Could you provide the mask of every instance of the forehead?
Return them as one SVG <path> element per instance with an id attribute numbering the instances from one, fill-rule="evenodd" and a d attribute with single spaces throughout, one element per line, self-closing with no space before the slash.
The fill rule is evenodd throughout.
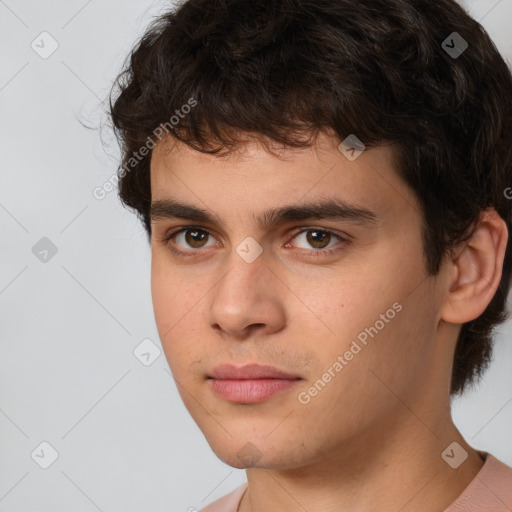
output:
<path id="1" fill-rule="evenodd" d="M 339 141 L 334 137 L 322 134 L 312 146 L 305 148 L 286 148 L 275 145 L 271 147 L 273 154 L 258 140 L 248 141 L 229 154 L 220 156 L 201 153 L 178 141 L 165 139 L 154 148 L 151 160 L 151 180 L 152 202 L 170 199 L 182 201 L 202 209 L 219 213 L 229 211 L 241 214 L 245 211 L 262 212 L 267 208 L 283 205 L 316 202 L 329 197 L 360 208 L 377 212 L 381 216 L 391 213 L 404 215 L 412 209 L 419 212 L 419 206 L 415 196 L 399 176 L 394 166 L 394 152 L 391 146 L 380 146 L 368 149 L 351 162 L 338 148 Z"/>

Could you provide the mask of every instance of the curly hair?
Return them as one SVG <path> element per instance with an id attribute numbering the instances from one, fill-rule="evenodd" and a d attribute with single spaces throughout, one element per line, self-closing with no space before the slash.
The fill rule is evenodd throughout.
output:
<path id="1" fill-rule="evenodd" d="M 511 202 L 504 191 L 512 182 L 512 73 L 484 28 L 453 0 L 241 0 L 186 0 L 155 19 L 131 51 L 111 90 L 109 114 L 123 155 L 118 171 L 119 196 L 124 206 L 136 212 L 151 239 L 150 208 L 151 200 L 150 177 L 151 150 L 164 132 L 200 152 L 223 155 L 235 149 L 249 133 L 293 148 L 312 145 L 320 131 L 330 130 L 342 140 L 353 133 L 368 147 L 393 143 L 398 174 L 417 196 L 422 208 L 422 236 L 427 274 L 437 276 L 443 259 L 457 243 L 469 239 L 486 207 L 495 207 L 511 234 Z M 455 349 L 450 394 L 461 394 L 487 367 L 491 359 L 494 328 L 509 317 L 505 309 L 510 282 L 512 258 L 510 239 L 507 245 L 500 284 L 486 310 L 479 317 L 462 325 Z M 455 41 L 468 43 L 455 55 L 445 49 L 455 47 Z"/>

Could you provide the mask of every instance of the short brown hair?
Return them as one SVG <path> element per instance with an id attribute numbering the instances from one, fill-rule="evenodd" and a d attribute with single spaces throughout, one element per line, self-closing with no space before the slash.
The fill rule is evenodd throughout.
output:
<path id="1" fill-rule="evenodd" d="M 399 175 L 419 197 L 423 218 L 422 234 L 428 275 L 437 275 L 443 258 L 457 242 L 469 239 L 481 213 L 492 205 L 511 229 L 511 202 L 503 192 L 512 182 L 512 78 L 510 70 L 484 28 L 453 0 L 262 0 L 189 0 L 156 19 L 132 51 L 111 92 L 110 113 L 123 156 L 119 172 L 119 195 L 124 205 L 136 211 L 151 238 L 150 210 L 150 153 L 134 163 L 130 160 L 150 139 L 156 128 L 166 124 L 167 133 L 199 151 L 222 155 L 239 145 L 243 134 L 253 133 L 292 147 L 310 146 L 320 130 L 332 130 L 341 140 L 353 133 L 368 147 L 389 142 L 395 144 Z M 459 393 L 486 369 L 491 357 L 493 328 L 508 318 L 505 308 L 510 283 L 512 254 L 509 239 L 499 288 L 482 315 L 462 326 L 456 347 L 450 393 Z M 174 125 L 168 121 L 193 97 L 197 104 Z M 468 45 L 461 55 L 446 52 L 446 44 L 453 48 L 456 41 L 462 51 L 462 40 Z"/>

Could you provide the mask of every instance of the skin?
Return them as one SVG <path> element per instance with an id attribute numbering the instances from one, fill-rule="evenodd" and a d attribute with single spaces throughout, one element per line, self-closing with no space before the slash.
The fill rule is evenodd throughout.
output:
<path id="1" fill-rule="evenodd" d="M 270 154 L 256 138 L 249 139 L 227 158 L 203 154 L 169 138 L 156 145 L 151 158 L 152 201 L 173 198 L 206 210 L 224 221 L 222 226 L 174 218 L 153 219 L 151 286 L 155 318 L 162 345 L 183 402 L 218 457 L 230 466 L 247 469 L 248 489 L 241 503 L 240 512 L 291 511 L 381 512 L 444 511 L 461 493 L 484 464 L 478 453 L 466 443 L 452 421 L 450 409 L 450 380 L 454 348 L 461 324 L 479 316 L 490 302 L 499 283 L 507 238 L 507 226 L 492 208 L 486 212 L 474 236 L 446 258 L 438 277 L 426 276 L 420 231 L 421 215 L 417 198 L 395 173 L 392 146 L 369 148 L 352 162 L 339 151 L 337 139 L 323 132 L 312 147 L 304 149 L 276 148 L 280 156 Z M 233 404 L 214 394 L 207 382 L 207 373 L 219 364 L 269 364 L 303 379 L 297 387 L 256 404 Z M 335 196 L 375 212 L 378 223 L 362 226 L 348 220 L 312 219 L 269 228 L 257 225 L 254 215 L 276 207 Z M 308 390 L 347 350 L 360 332 L 372 325 L 396 302 L 403 307 L 307 404 L 299 403 L 298 392 Z M 162 240 L 168 232 L 192 225 L 207 231 L 198 243 L 183 233 L 174 238 L 174 246 L 192 256 L 176 256 Z M 236 253 L 237 246 L 249 236 L 256 240 L 264 252 L 250 265 Z M 440 455 L 455 440 L 469 455 L 457 469 L 452 469 Z M 305 228 L 331 230 L 331 238 L 308 238 Z M 239 450 L 253 455 L 251 463 L 243 462 Z M 338 249 L 333 255 L 315 255 L 326 248 Z M 349 235 L 350 243 L 341 242 L 335 235 Z"/>

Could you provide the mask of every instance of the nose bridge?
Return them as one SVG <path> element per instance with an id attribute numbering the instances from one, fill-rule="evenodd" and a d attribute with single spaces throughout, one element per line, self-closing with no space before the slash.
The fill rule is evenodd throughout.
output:
<path id="1" fill-rule="evenodd" d="M 227 271 L 223 278 L 221 279 L 217 288 L 216 299 L 222 298 L 224 300 L 255 300 L 250 297 L 259 293 L 258 288 L 263 287 L 266 275 L 269 271 L 267 267 L 268 263 L 265 257 L 263 249 L 257 241 L 251 237 L 246 237 L 241 243 L 233 247 L 227 261 Z"/>
<path id="2" fill-rule="evenodd" d="M 255 239 L 244 239 L 240 244 L 234 246 L 227 261 L 226 272 L 220 280 L 212 295 L 211 304 L 211 325 L 217 325 L 223 330 L 233 333 L 239 333 L 252 324 L 273 324 L 282 312 L 278 302 L 278 294 L 273 291 L 273 287 L 270 281 L 275 278 L 268 267 L 268 261 L 262 248 Z"/>

